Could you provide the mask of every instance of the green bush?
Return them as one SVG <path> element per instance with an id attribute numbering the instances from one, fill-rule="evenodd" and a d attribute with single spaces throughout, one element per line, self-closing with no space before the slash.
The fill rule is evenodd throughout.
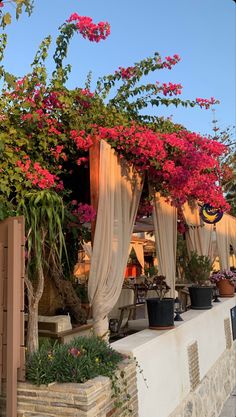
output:
<path id="1" fill-rule="evenodd" d="M 107 376 L 111 378 L 114 372 L 117 368 L 118 363 L 123 359 L 122 355 L 110 348 L 106 342 L 96 337 L 79 337 L 64 345 L 56 343 L 51 348 L 49 344 L 42 344 L 37 352 L 30 355 L 26 355 L 26 376 L 27 380 L 36 385 L 47 384 L 54 382 L 74 382 L 81 383 L 86 381 L 99 375 Z"/>

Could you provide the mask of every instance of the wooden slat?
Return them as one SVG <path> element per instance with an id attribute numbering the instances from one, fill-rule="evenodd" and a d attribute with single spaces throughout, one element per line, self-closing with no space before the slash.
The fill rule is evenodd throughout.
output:
<path id="1" fill-rule="evenodd" d="M 23 221 L 18 218 L 9 219 L 8 232 L 8 261 L 7 268 L 8 266 L 7 307 L 7 370 L 7 417 L 17 417 L 17 377 L 18 370 L 21 366 L 20 344 L 21 342 L 21 331 L 22 325 L 20 321 L 23 317 L 20 313 L 22 305 L 21 301 L 22 293 L 21 283 L 22 275 L 22 241 L 23 243 L 22 234 L 23 231 L 22 222 Z"/>
<path id="2" fill-rule="evenodd" d="M 4 243 L 0 242 L 0 396 L 2 393 L 2 376 L 3 358 L 3 244 Z"/>
<path id="3" fill-rule="evenodd" d="M 3 281 L 3 310 L 6 311 L 7 311 L 7 278 L 4 278 Z M 5 253 L 5 250 L 4 251 Z"/>
<path id="4" fill-rule="evenodd" d="M 1 397 L 2 389 L 2 364 L 3 358 L 2 356 L 3 354 L 2 347 L 3 349 L 2 336 L 0 333 L 0 395 Z"/>
<path id="5" fill-rule="evenodd" d="M 3 345 L 7 345 L 7 311 L 3 310 L 3 314 L 2 318 L 3 322 Z"/>
<path id="6" fill-rule="evenodd" d="M 10 218 L 0 223 L 0 383 L 6 380 L 6 391 L 7 395 L 6 402 L 6 417 L 17 417 L 17 377 L 24 380 L 24 364 L 25 360 L 24 347 L 24 259 L 24 220 L 22 216 L 15 218 Z"/>
<path id="7" fill-rule="evenodd" d="M 8 293 L 7 300 L 7 356 L 7 416 L 17 417 L 17 368 L 19 368 L 20 362 L 19 354 L 20 340 L 19 317 L 20 304 L 19 301 L 20 288 L 21 268 L 21 262 L 19 250 L 21 247 L 19 238 L 18 221 L 15 219 L 9 221 L 8 234 L 8 284 L 7 289 Z"/>
<path id="8" fill-rule="evenodd" d="M 2 349 L 2 359 L 3 357 L 2 362 L 3 365 L 2 370 L 2 378 L 3 380 L 7 378 L 7 346 L 3 344 Z"/>

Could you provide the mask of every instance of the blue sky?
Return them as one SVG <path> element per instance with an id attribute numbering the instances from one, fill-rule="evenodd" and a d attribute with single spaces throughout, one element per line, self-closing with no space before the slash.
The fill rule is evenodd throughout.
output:
<path id="1" fill-rule="evenodd" d="M 220 105 L 215 106 L 218 124 L 221 129 L 236 124 L 236 4 L 231 0 L 69 0 L 35 0 L 35 8 L 32 17 L 22 16 L 18 23 L 14 23 L 7 29 L 9 41 L 5 59 L 5 65 L 9 71 L 21 76 L 28 71 L 35 52 L 42 39 L 49 34 L 56 38 L 58 26 L 62 23 L 74 12 L 83 15 L 91 16 L 95 22 L 106 19 L 111 25 L 111 34 L 108 39 L 97 44 L 90 43 L 76 35 L 71 44 L 68 61 L 72 64 L 73 68 L 68 85 L 69 87 L 82 86 L 88 72 L 92 70 L 94 80 L 105 74 L 112 73 L 120 66 L 129 66 L 143 58 L 151 55 L 156 51 L 160 52 L 163 58 L 168 55 L 179 54 L 182 58 L 181 62 L 170 71 L 166 70 L 158 71 L 152 79 L 164 82 L 180 82 L 184 87 L 182 97 L 192 99 L 197 97 L 206 98 L 213 96 L 221 101 Z M 177 108 L 173 107 L 165 108 L 161 107 L 150 111 L 160 116 L 173 116 L 173 121 L 181 123 L 191 130 L 205 134 L 212 134 L 212 123 L 213 115 L 211 110 Z M 52 70 L 52 60 L 49 58 L 48 68 Z"/>

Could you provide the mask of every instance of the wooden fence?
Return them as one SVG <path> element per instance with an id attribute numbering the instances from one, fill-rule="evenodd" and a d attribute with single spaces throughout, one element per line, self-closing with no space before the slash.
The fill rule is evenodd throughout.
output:
<path id="1" fill-rule="evenodd" d="M 6 220 L 0 222 L 0 417 L 17 417 L 17 380 L 24 380 L 24 282 L 24 266 L 25 262 L 24 245 L 24 217 L 7 218 Z"/>

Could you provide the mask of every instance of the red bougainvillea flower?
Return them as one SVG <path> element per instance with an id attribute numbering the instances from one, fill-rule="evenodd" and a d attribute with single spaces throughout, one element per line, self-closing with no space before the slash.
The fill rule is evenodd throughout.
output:
<path id="1" fill-rule="evenodd" d="M 4 5 L 3 1 L 0 1 L 0 8 L 4 7 Z"/>
<path id="2" fill-rule="evenodd" d="M 70 133 L 70 137 L 72 138 L 76 145 L 78 150 L 82 150 L 87 151 L 92 144 L 92 140 L 90 136 L 87 136 L 84 130 L 79 131 L 75 130 L 71 130 Z"/>
<path id="3" fill-rule="evenodd" d="M 209 109 L 210 107 L 211 106 L 215 104 L 219 104 L 219 100 L 217 100 L 213 97 L 211 97 L 211 99 L 196 98 L 196 102 L 201 108 L 204 107 L 206 108 L 204 109 Z"/>
<path id="4" fill-rule="evenodd" d="M 110 34 L 110 24 L 107 22 L 98 22 L 100 23 L 96 24 L 93 22 L 91 17 L 85 16 L 81 16 L 76 13 L 73 13 L 67 21 L 69 23 L 73 23 L 75 24 L 77 29 L 82 36 L 92 42 L 98 42 L 102 40 L 105 40 Z"/>
<path id="5" fill-rule="evenodd" d="M 165 56 L 165 61 L 162 62 L 159 58 L 159 61 L 163 68 L 172 69 L 172 67 L 178 63 L 181 59 L 179 55 L 178 54 L 174 54 L 173 57 L 167 56 L 166 58 Z"/>
<path id="6" fill-rule="evenodd" d="M 161 90 L 165 96 L 168 95 L 172 96 L 173 95 L 178 95 L 182 93 L 182 88 L 183 88 L 181 84 L 174 84 L 170 82 L 168 84 L 164 83 L 161 85 L 159 85 L 159 82 L 156 83 L 160 92 Z"/>
<path id="7" fill-rule="evenodd" d="M 126 68 L 120 67 L 116 72 L 115 70 L 115 74 L 120 74 L 122 79 L 129 79 L 133 77 L 136 73 L 137 72 L 137 68 L 135 67 L 131 67 L 131 66 Z"/>
<path id="8" fill-rule="evenodd" d="M 33 163 L 27 155 L 26 154 L 23 161 L 18 160 L 17 162 L 17 166 L 21 169 L 22 173 L 24 173 L 26 179 L 30 181 L 32 185 L 33 185 L 41 189 L 45 189 L 54 187 L 55 186 L 58 179 L 56 175 L 50 173 L 46 168 L 42 168 L 40 164 L 37 162 Z"/>
<path id="9" fill-rule="evenodd" d="M 113 128 L 99 127 L 94 127 L 94 132 L 98 138 L 105 140 L 118 152 L 120 156 L 125 158 L 134 164 L 139 171 L 147 172 L 149 181 L 153 183 L 156 189 L 169 197 L 175 206 L 180 206 L 189 199 L 195 198 L 203 202 L 208 202 L 214 207 L 228 210 L 229 206 L 224 199 L 222 189 L 219 185 L 223 177 L 223 172 L 219 164 L 218 158 L 226 151 L 226 147 L 215 141 L 187 131 L 183 131 L 176 133 L 166 133 L 164 134 L 152 131 L 151 129 L 133 124 L 131 127 L 119 126 L 114 126 Z M 92 141 L 91 135 L 88 135 L 87 140 Z"/>

